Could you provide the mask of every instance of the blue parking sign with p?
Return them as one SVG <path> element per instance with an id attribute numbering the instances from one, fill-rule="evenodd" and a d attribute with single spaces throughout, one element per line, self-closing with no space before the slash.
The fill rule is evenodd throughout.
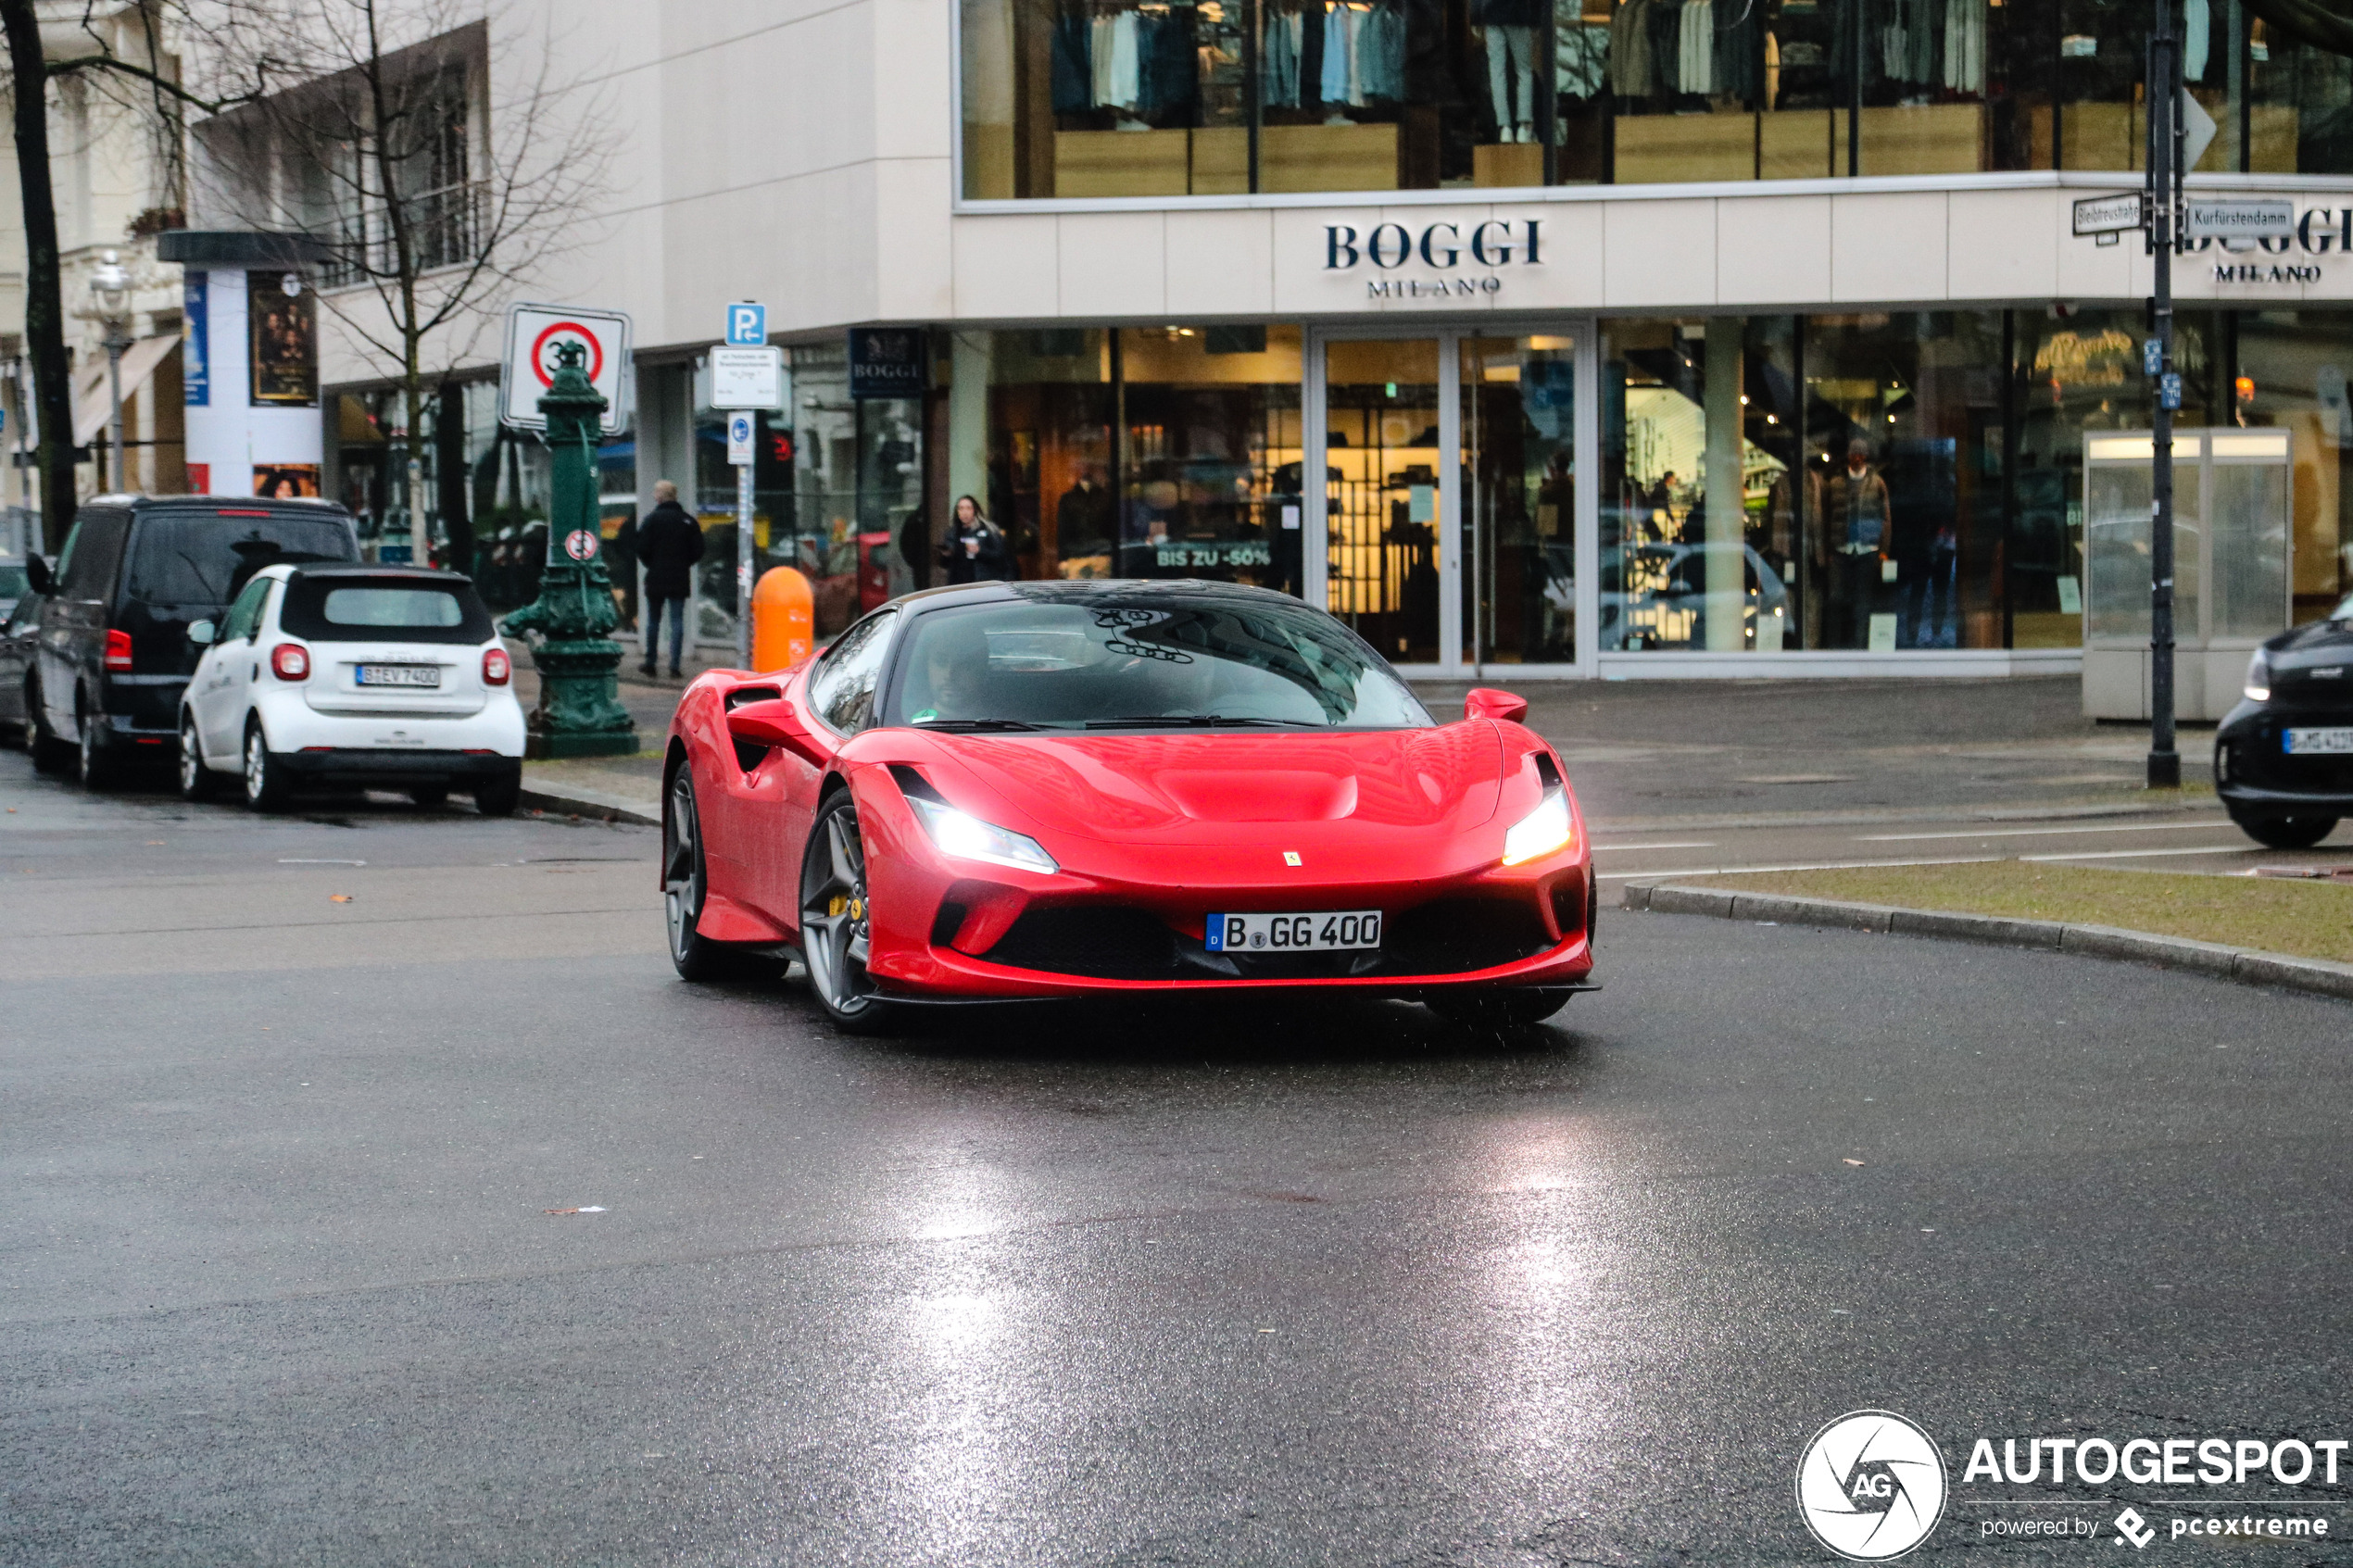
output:
<path id="1" fill-rule="evenodd" d="M 725 343 L 731 346 L 762 346 L 766 341 L 764 305 L 740 301 L 727 306 Z"/>

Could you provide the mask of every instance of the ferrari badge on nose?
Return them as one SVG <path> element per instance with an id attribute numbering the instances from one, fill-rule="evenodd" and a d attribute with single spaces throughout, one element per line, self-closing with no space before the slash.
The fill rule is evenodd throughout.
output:
<path id="1" fill-rule="evenodd" d="M 1285 851 L 1283 856 L 1285 863 L 1288 867 L 1300 867 L 1302 863 L 1301 855 L 1295 851 Z"/>

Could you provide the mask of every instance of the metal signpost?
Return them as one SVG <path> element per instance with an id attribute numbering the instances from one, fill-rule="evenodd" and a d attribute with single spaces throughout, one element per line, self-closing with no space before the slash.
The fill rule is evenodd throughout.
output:
<path id="1" fill-rule="evenodd" d="M 783 407 L 783 350 L 766 345 L 765 306 L 743 300 L 725 307 L 724 345 L 712 348 L 710 355 L 712 407 L 728 410 L 728 459 L 737 471 L 736 539 L 736 665 L 749 669 L 751 652 L 752 596 L 755 568 L 754 470 L 759 410 Z"/>
<path id="2" fill-rule="evenodd" d="M 2180 378 L 2173 366 L 2174 329 L 2171 262 L 2176 244 L 2183 177 L 2174 161 L 2180 148 L 2173 111 L 2181 92 L 2171 0 L 2157 0 L 2156 28 L 2147 44 L 2146 73 L 2148 112 L 2147 243 L 2155 262 L 2151 318 L 2156 335 L 2145 353 L 2145 368 L 2157 375 L 2157 395 L 2153 426 L 2151 570 L 2151 745 L 2146 762 L 2146 782 L 2149 788 L 2179 788 L 2181 762 L 2175 746 L 2173 601 L 2173 414 L 2180 405 Z"/>

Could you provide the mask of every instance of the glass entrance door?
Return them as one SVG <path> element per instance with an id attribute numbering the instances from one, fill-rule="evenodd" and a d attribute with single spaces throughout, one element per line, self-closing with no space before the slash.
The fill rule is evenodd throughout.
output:
<path id="1" fill-rule="evenodd" d="M 1442 395 L 1452 395 L 1440 374 L 1441 341 L 1435 336 L 1388 340 L 1334 340 L 1325 345 L 1325 455 L 1328 511 L 1326 583 L 1327 608 L 1395 663 L 1432 664 L 1441 661 L 1441 420 Z"/>
<path id="2" fill-rule="evenodd" d="M 1571 663 L 1576 658 L 1576 558 L 1574 488 L 1575 344 L 1572 335 L 1563 334 L 1462 338 L 1458 353 L 1464 524 L 1460 592 L 1466 664 Z"/>
<path id="3" fill-rule="evenodd" d="M 1577 342 L 1572 332 L 1523 333 L 1443 330 L 1422 337 L 1327 338 L 1308 363 L 1320 372 L 1327 519 L 1323 590 L 1327 606 L 1394 662 L 1453 676 L 1493 666 L 1573 663 L 1578 658 Z"/>

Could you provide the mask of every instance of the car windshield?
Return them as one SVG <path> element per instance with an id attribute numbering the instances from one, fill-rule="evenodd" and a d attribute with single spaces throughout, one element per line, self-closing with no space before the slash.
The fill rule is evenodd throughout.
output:
<path id="1" fill-rule="evenodd" d="M 149 605 L 226 607 L 256 571 L 279 562 L 349 561 L 357 558 L 350 528 L 337 518 L 288 515 L 230 517 L 200 514 L 148 515 L 141 520 L 133 547 L 130 583 L 131 596 Z"/>
<path id="2" fill-rule="evenodd" d="M 1382 660 L 1343 626 L 1303 605 L 1278 601 L 1116 592 L 1088 601 L 997 603 L 934 611 L 913 618 L 886 723 L 943 728 L 1319 728 L 1383 729 L 1428 727 L 1430 716 Z"/>
<path id="3" fill-rule="evenodd" d="M 2353 596 L 2347 596 L 2331 613 L 2329 619 L 2333 621 L 2353 621 Z"/>

